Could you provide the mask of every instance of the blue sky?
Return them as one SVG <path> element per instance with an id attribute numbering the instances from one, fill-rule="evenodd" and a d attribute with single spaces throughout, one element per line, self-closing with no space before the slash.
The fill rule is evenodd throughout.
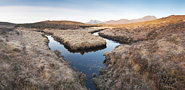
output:
<path id="1" fill-rule="evenodd" d="M 87 22 L 92 19 L 104 21 L 110 20 L 127 19 L 131 19 L 140 18 L 147 15 L 153 15 L 159 18 L 164 17 L 171 15 L 185 15 L 185 0 L 0 0 L 0 21 L 5 21 L 17 23 L 25 23 L 36 22 L 46 20 L 70 20 L 74 21 Z"/>

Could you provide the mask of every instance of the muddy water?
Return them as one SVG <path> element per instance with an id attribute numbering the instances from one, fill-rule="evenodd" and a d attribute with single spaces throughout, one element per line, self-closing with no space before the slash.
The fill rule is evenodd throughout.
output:
<path id="1" fill-rule="evenodd" d="M 66 59 L 64 60 L 69 60 L 71 64 L 72 67 L 77 69 L 79 71 L 84 73 L 84 75 L 85 73 L 87 78 L 86 82 L 86 86 L 88 89 L 95 90 L 95 88 L 92 82 L 91 83 L 92 78 L 92 74 L 95 73 L 99 74 L 98 73 L 98 69 L 101 67 L 104 67 L 103 62 L 105 60 L 105 56 L 104 58 L 103 54 L 105 51 L 109 51 L 113 49 L 118 45 L 120 44 L 115 42 L 104 38 L 105 41 L 106 39 L 107 45 L 106 43 L 106 47 L 97 48 L 95 49 L 91 49 L 86 51 L 82 50 L 84 51 L 79 51 L 73 52 L 69 49 L 67 48 L 63 45 L 53 39 L 52 36 L 47 36 L 49 40 L 49 45 L 50 49 L 54 51 L 54 50 L 58 50 L 62 53 L 60 54 Z M 92 35 L 98 35 L 98 32 L 97 32 Z"/>

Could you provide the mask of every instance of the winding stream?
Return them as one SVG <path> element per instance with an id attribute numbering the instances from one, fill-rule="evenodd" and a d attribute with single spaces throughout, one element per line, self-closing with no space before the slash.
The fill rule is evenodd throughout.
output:
<path id="1" fill-rule="evenodd" d="M 92 74 L 94 73 L 98 74 L 98 70 L 100 67 L 104 67 L 103 61 L 105 60 L 105 56 L 104 58 L 103 53 L 106 51 L 110 51 L 116 47 L 116 46 L 120 44 L 119 43 L 109 40 L 105 38 L 102 38 L 107 41 L 106 47 L 98 48 L 94 50 L 83 51 L 73 52 L 72 52 L 63 45 L 58 42 L 54 40 L 52 36 L 47 36 L 49 40 L 49 46 L 52 51 L 57 50 L 59 50 L 60 51 L 62 56 L 63 56 L 65 60 L 69 60 L 71 64 L 72 67 L 77 69 L 79 71 L 84 73 L 84 75 L 85 73 L 87 78 L 86 82 L 86 86 L 88 89 L 95 90 L 95 88 L 92 82 L 91 83 L 92 78 Z M 98 35 L 98 32 L 94 33 L 92 34 L 94 35 Z"/>

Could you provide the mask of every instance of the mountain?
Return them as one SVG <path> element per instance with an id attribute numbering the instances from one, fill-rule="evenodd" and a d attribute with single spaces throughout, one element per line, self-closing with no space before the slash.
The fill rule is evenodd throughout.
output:
<path id="1" fill-rule="evenodd" d="M 86 23 L 90 24 L 94 24 L 103 23 L 101 21 L 97 20 L 90 20 L 90 21 Z"/>
<path id="2" fill-rule="evenodd" d="M 146 16 L 142 18 L 129 20 L 127 19 L 113 20 L 107 21 L 102 23 L 105 24 L 124 24 L 131 23 L 140 22 L 153 20 L 158 19 L 154 16 Z"/>

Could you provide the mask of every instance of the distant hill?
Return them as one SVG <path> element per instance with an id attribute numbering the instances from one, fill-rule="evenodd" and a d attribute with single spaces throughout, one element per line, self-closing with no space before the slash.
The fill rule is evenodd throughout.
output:
<path id="1" fill-rule="evenodd" d="M 51 21 L 47 20 L 49 21 L 43 21 L 34 23 L 20 24 L 15 26 L 20 27 L 35 28 L 42 28 L 40 29 L 46 28 L 61 29 L 71 29 L 84 28 L 94 26 L 92 25 L 83 23 L 74 21 Z"/>
<path id="2" fill-rule="evenodd" d="M 51 21 L 47 20 L 49 21 L 42 21 L 42 23 L 46 23 L 55 24 L 61 24 L 74 25 L 84 25 L 84 23 L 73 21 L 67 21 L 63 20 L 59 21 Z"/>
<path id="3" fill-rule="evenodd" d="M 16 25 L 15 24 L 7 22 L 0 22 L 0 28 L 12 28 Z"/>
<path id="4" fill-rule="evenodd" d="M 90 20 L 90 21 L 86 23 L 90 24 L 94 24 L 103 23 L 101 21 L 97 20 Z"/>
<path id="5" fill-rule="evenodd" d="M 158 19 L 154 16 L 146 16 L 142 18 L 129 20 L 127 19 L 113 20 L 107 21 L 102 23 L 105 24 L 126 24 L 130 23 L 141 22 L 153 20 Z"/>
<path id="6" fill-rule="evenodd" d="M 13 25 L 13 23 L 5 22 L 0 22 L 0 25 Z"/>

